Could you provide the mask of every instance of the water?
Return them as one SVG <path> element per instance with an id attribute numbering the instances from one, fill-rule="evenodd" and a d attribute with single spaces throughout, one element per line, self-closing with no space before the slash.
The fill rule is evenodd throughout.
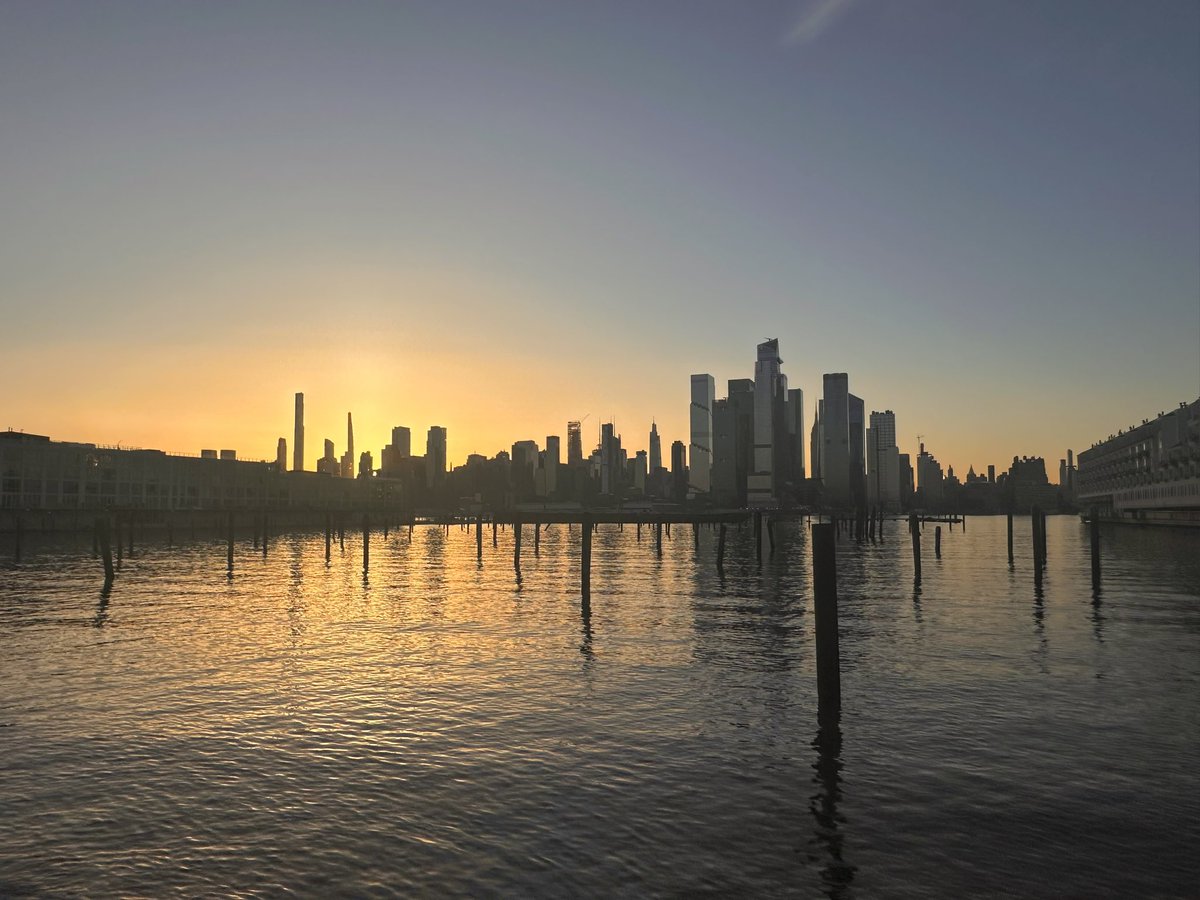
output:
<path id="1" fill-rule="evenodd" d="M 594 542 L 591 613 L 583 617 L 578 598 L 579 529 L 551 528 L 536 557 L 527 527 L 520 584 L 513 578 L 511 530 L 476 564 L 474 534 L 428 528 L 374 539 L 367 581 L 357 535 L 325 565 L 323 535 L 281 536 L 264 558 L 240 544 L 233 578 L 226 578 L 224 543 L 138 549 L 106 596 L 89 547 L 27 544 L 24 563 L 0 571 L 0 896 L 390 895 L 555 896 L 647 895 L 1148 897 L 1196 896 L 1200 871 L 1200 534 L 1106 530 L 1103 593 L 1092 598 L 1085 529 L 1066 516 L 1049 520 L 1049 565 L 1040 590 L 1032 579 L 1028 519 L 1018 520 L 1016 565 L 1007 565 L 1003 519 L 977 519 L 943 536 L 942 560 L 933 559 L 932 525 L 926 526 L 922 586 L 914 592 L 908 536 L 893 522 L 882 545 L 838 543 L 844 707 L 839 732 L 817 733 L 808 537 L 796 525 L 780 525 L 778 554 L 755 565 L 748 530 L 731 536 L 724 579 L 715 570 L 715 533 L 703 532 L 697 556 L 690 528 L 677 526 L 657 559 L 650 534 L 603 525 Z"/>

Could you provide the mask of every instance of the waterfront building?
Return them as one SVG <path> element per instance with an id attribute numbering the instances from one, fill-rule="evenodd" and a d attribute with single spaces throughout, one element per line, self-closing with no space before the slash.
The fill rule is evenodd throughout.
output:
<path id="1" fill-rule="evenodd" d="M 650 472 L 653 473 L 662 468 L 662 463 L 661 440 L 657 430 L 656 423 L 652 421 L 652 425 L 649 437 L 649 462 Z"/>
<path id="2" fill-rule="evenodd" d="M 787 389 L 786 396 L 785 414 L 787 437 L 788 463 L 787 467 L 788 479 L 794 489 L 805 479 L 806 465 L 804 419 L 804 401 L 802 389 Z"/>
<path id="3" fill-rule="evenodd" d="M 583 461 L 581 427 L 581 421 L 568 421 L 567 426 L 567 465 L 572 468 L 582 465 Z"/>
<path id="4" fill-rule="evenodd" d="M 1076 499 L 1081 508 L 1097 507 L 1102 515 L 1131 522 L 1200 525 L 1200 398 L 1144 421 L 1141 425 L 1122 431 L 1080 453 L 1075 477 Z"/>
<path id="5" fill-rule="evenodd" d="M 679 439 L 671 443 L 671 498 L 677 502 L 681 502 L 685 499 L 687 494 L 688 476 L 685 445 Z"/>
<path id="6" fill-rule="evenodd" d="M 338 476 L 344 475 L 343 469 L 336 457 L 334 444 L 331 439 L 324 439 L 324 454 L 317 462 L 316 472 L 323 474 Z"/>
<path id="7" fill-rule="evenodd" d="M 850 483 L 851 504 L 857 508 L 866 503 L 865 479 L 865 406 L 863 400 L 852 393 L 848 393 L 848 445 L 850 469 L 849 479 Z"/>
<path id="8" fill-rule="evenodd" d="M 54 441 L 45 436 L 9 431 L 0 433 L 0 510 L 42 510 L 65 527 L 89 526 L 91 520 L 73 514 L 86 510 L 125 509 L 169 510 L 277 507 L 345 507 L 369 500 L 399 502 L 398 486 L 375 479 L 370 487 L 356 488 L 352 481 L 311 472 L 287 472 L 280 469 L 277 462 L 221 458 L 216 450 L 207 456 L 192 456 L 149 449 L 121 448 L 89 443 Z"/>
<path id="9" fill-rule="evenodd" d="M 293 455 L 293 470 L 298 472 L 304 470 L 304 394 L 298 391 L 295 395 L 295 409 Z"/>
<path id="10" fill-rule="evenodd" d="M 353 428 L 351 414 L 349 411 L 347 414 L 347 449 L 342 457 L 340 469 L 342 477 L 346 477 L 351 478 L 355 476 L 354 465 L 355 465 Z"/>
<path id="11" fill-rule="evenodd" d="M 708 494 L 712 487 L 711 482 L 713 451 L 713 408 L 715 400 L 715 380 L 711 374 L 693 374 L 690 379 L 691 397 L 690 409 L 689 482 L 689 494 Z"/>
<path id="12" fill-rule="evenodd" d="M 866 441 L 867 491 L 868 504 L 878 506 L 889 512 L 898 512 L 901 508 L 901 477 L 900 456 L 896 441 L 895 413 L 888 409 L 883 412 L 871 411 Z"/>
<path id="13" fill-rule="evenodd" d="M 828 506 L 846 508 L 852 504 L 851 481 L 850 410 L 850 395 L 848 389 L 848 377 L 846 373 L 830 373 L 823 376 L 823 401 L 821 415 L 821 435 L 822 439 L 821 466 L 824 500 Z"/>
<path id="14" fill-rule="evenodd" d="M 517 502 L 526 502 L 532 499 L 536 493 L 535 476 L 539 451 L 537 443 L 531 440 L 517 441 L 511 447 L 511 484 L 514 495 Z"/>
<path id="15" fill-rule="evenodd" d="M 558 476 L 561 463 L 560 452 L 560 437 L 556 435 L 547 435 L 546 440 L 546 447 L 543 457 L 544 483 L 543 496 L 554 496 L 558 489 Z"/>
<path id="16" fill-rule="evenodd" d="M 445 482 L 447 457 L 447 431 L 445 427 L 439 426 L 431 426 L 427 433 L 427 442 L 425 458 L 426 470 L 426 483 L 431 488 L 438 488 Z"/>
<path id="17" fill-rule="evenodd" d="M 917 503 L 923 509 L 932 511 L 940 508 L 944 498 L 944 476 L 942 467 L 933 455 L 927 452 L 923 441 L 919 446 L 919 453 L 917 459 L 917 488 L 918 496 Z"/>
<path id="18" fill-rule="evenodd" d="M 778 339 L 772 339 L 757 345 L 754 385 L 754 417 L 753 448 L 750 471 L 747 478 L 747 505 L 754 507 L 772 506 L 777 502 L 778 472 L 783 460 L 776 455 L 785 449 L 780 446 L 787 432 L 783 416 L 787 393 L 787 381 L 780 368 L 782 360 L 779 356 Z"/>

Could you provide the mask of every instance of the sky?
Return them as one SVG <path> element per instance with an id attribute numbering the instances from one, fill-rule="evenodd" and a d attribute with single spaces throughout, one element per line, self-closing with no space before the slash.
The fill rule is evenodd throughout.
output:
<path id="1" fill-rule="evenodd" d="M 418 453 L 430 424 L 447 426 L 450 462 L 564 432 L 567 419 L 584 419 L 585 451 L 601 421 L 614 420 L 629 450 L 645 448 L 652 418 L 667 441 L 687 438 L 690 373 L 713 373 L 721 397 L 728 379 L 752 377 L 756 343 L 777 337 L 790 386 L 804 389 L 808 429 L 825 372 L 844 372 L 868 410 L 895 410 L 900 450 L 915 452 L 918 435 L 945 466 L 1004 469 L 1014 455 L 1044 455 L 1053 481 L 1059 457 L 1200 394 L 1200 5 L 1190 0 L 1069 0 L 1019 4 L 980 0 L 801 0 L 566 3 L 540 0 L 321 3 L 4 0 L 0 15 L 0 426 L 74 440 L 184 451 L 235 447 L 244 458 L 273 458 L 278 436 L 292 437 L 293 393 L 306 393 L 306 461 L 312 468 L 326 436 L 344 451 L 346 411 L 354 412 L 357 450 L 380 451 L 394 425 L 410 426 Z"/>

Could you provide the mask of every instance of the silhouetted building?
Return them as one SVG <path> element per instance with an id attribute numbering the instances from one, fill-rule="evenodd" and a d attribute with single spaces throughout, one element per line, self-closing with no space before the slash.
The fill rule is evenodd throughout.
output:
<path id="1" fill-rule="evenodd" d="M 713 453 L 713 426 L 712 411 L 715 400 L 715 384 L 713 376 L 708 374 L 693 374 L 690 379 L 691 395 L 690 411 L 689 488 L 692 494 L 708 494 L 711 489 L 711 476 Z"/>
<path id="2" fill-rule="evenodd" d="M 298 391 L 295 395 L 295 417 L 293 451 L 293 471 L 304 471 L 304 394 Z"/>
<path id="3" fill-rule="evenodd" d="M 354 477 L 354 462 L 355 458 L 354 453 L 354 441 L 352 420 L 351 413 L 347 412 L 347 449 L 342 458 L 341 465 L 341 473 L 342 477 Z"/>
<path id="4" fill-rule="evenodd" d="M 433 490 L 439 487 L 445 482 L 447 457 L 447 433 L 446 428 L 439 426 L 431 426 L 427 433 L 427 444 L 425 457 L 427 485 Z"/>
<path id="5" fill-rule="evenodd" d="M 926 451 L 924 443 L 921 443 L 917 461 L 917 503 L 921 508 L 931 511 L 936 511 L 942 508 L 944 497 L 944 476 L 942 467 L 933 455 Z"/>
<path id="6" fill-rule="evenodd" d="M 786 469 L 787 481 L 791 488 L 796 488 L 805 478 L 805 444 L 807 437 L 804 427 L 804 405 L 803 390 L 797 389 L 787 389 L 787 399 L 785 409 L 785 418 L 787 425 L 787 440 L 788 462 Z"/>
<path id="7" fill-rule="evenodd" d="M 824 501 L 827 505 L 844 508 L 852 506 L 850 399 L 848 388 L 848 377 L 846 373 L 830 373 L 823 376 L 823 402 L 821 408 L 821 433 L 822 437 L 821 468 Z"/>
<path id="8" fill-rule="evenodd" d="M 686 458 L 686 448 L 682 441 L 676 440 L 671 445 L 671 498 L 677 502 L 685 501 L 687 495 L 688 477 Z"/>
<path id="9" fill-rule="evenodd" d="M 538 457 L 538 446 L 534 440 L 517 441 L 512 445 L 511 462 L 511 480 L 513 492 L 517 502 L 529 502 L 535 495 L 535 475 Z"/>
<path id="10" fill-rule="evenodd" d="M 1098 507 L 1103 515 L 1129 521 L 1200 525 L 1200 398 L 1143 421 L 1141 425 L 1120 431 L 1079 454 L 1079 467 L 1074 476 L 1076 498 L 1081 508 Z"/>
<path id="11" fill-rule="evenodd" d="M 569 467 L 577 467 L 583 464 L 581 425 L 580 421 L 568 421 L 567 426 L 567 463 Z"/>
<path id="12" fill-rule="evenodd" d="M 662 468 L 661 440 L 656 427 L 656 423 L 652 421 L 652 425 L 649 437 L 649 466 L 652 473 Z"/>
<path id="13" fill-rule="evenodd" d="M 342 467 L 336 458 L 334 445 L 333 441 L 329 439 L 324 439 L 324 454 L 317 462 L 316 472 L 323 474 L 337 476 L 343 475 Z"/>
<path id="14" fill-rule="evenodd" d="M 276 470 L 281 473 L 287 471 L 287 447 L 285 437 L 279 437 L 277 443 Z"/>
<path id="15" fill-rule="evenodd" d="M 751 468 L 747 481 L 747 504 L 752 507 L 770 506 L 776 504 L 777 474 L 782 460 L 776 457 L 785 449 L 780 446 L 787 430 L 784 414 L 787 392 L 787 379 L 780 371 L 781 362 L 777 338 L 758 344 L 755 368 L 754 441 Z"/>
<path id="16" fill-rule="evenodd" d="M 372 477 L 374 471 L 372 454 L 368 451 L 364 451 L 359 457 L 358 474 L 358 478 L 363 479 L 368 479 Z"/>
<path id="17" fill-rule="evenodd" d="M 901 483 L 900 456 L 896 441 L 895 414 L 890 409 L 883 412 L 872 411 L 869 418 L 870 425 L 867 431 L 867 450 L 866 455 L 868 504 L 878 506 L 889 512 L 898 512 L 901 508 Z"/>

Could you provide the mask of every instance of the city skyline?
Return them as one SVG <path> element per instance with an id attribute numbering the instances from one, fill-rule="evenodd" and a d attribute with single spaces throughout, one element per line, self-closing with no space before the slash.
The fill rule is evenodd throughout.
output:
<path id="1" fill-rule="evenodd" d="M 1199 13 L 1193 4 L 1062 4 L 1002 12 L 988 5 L 860 3 L 781 3 L 742 8 L 690 3 L 584 8 L 420 4 L 335 10 L 322 4 L 207 6 L 10 4 L 0 16 L 0 106 L 5 118 L 0 236 L 6 342 L 0 376 L 14 384 L 0 426 L 76 440 L 188 450 L 218 445 L 270 460 L 276 438 L 291 434 L 288 397 L 306 393 L 306 467 L 352 409 L 360 445 L 379 453 L 395 423 L 448 428 L 450 463 L 562 430 L 565 420 L 611 420 L 638 444 L 652 419 L 669 442 L 690 437 L 684 374 L 748 379 L 744 348 L 777 335 L 789 362 L 789 386 L 819 399 L 823 373 L 848 371 L 869 407 L 898 410 L 901 447 L 913 453 L 917 433 L 956 471 L 1033 454 L 1052 460 L 1200 392 L 1200 156 Z M 1152 366 L 1125 366 L 1130 345 L 1156 347 Z"/>

